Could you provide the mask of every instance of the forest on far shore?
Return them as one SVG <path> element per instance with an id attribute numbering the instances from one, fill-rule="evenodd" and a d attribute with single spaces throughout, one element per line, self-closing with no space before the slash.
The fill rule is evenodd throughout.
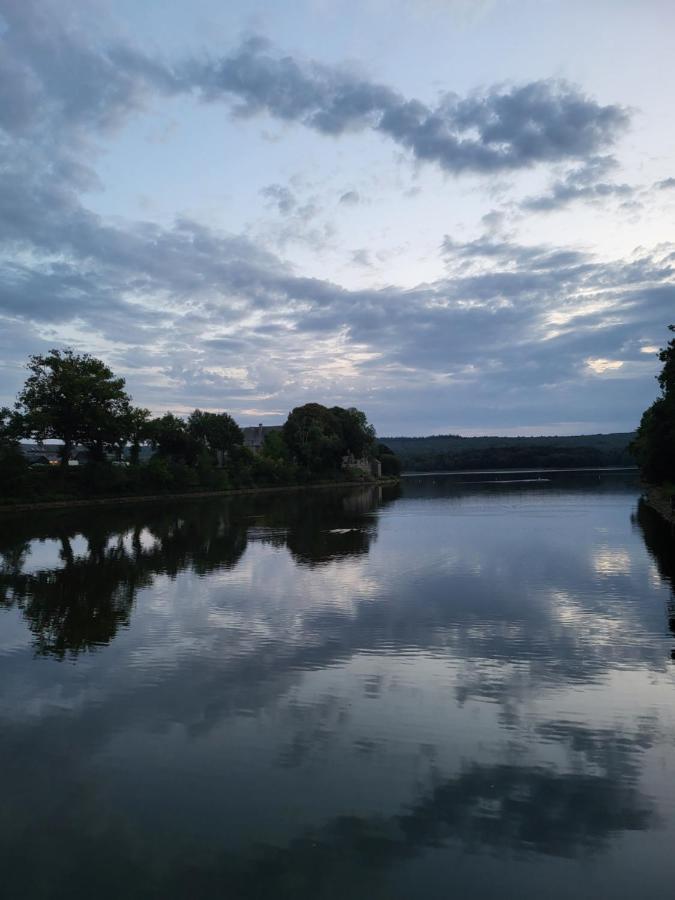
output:
<path id="1" fill-rule="evenodd" d="M 561 468 L 623 466 L 635 466 L 636 462 L 628 447 L 635 438 L 635 432 L 588 435 L 523 437 L 499 437 L 495 436 L 465 437 L 457 435 L 434 435 L 426 437 L 386 437 L 382 439 L 400 460 L 403 471 L 452 471 L 493 468 Z"/>

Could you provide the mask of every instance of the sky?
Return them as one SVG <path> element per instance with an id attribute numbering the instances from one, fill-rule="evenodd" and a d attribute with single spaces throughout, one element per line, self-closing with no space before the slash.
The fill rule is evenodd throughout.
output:
<path id="1" fill-rule="evenodd" d="M 675 125 L 673 114 L 675 6 L 670 0 L 355 0 L 189 0 L 0 0 L 0 405 L 12 403 L 26 376 L 28 356 L 66 345 L 104 359 L 125 381 L 135 402 L 155 412 L 228 411 L 242 424 L 280 424 L 293 407 L 308 402 L 361 407 L 380 434 L 569 434 L 632 430 L 657 393 L 658 351 L 675 316 Z"/>

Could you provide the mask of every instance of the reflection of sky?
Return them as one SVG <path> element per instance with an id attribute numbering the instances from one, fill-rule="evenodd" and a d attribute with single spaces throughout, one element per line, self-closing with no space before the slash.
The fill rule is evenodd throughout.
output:
<path id="1" fill-rule="evenodd" d="M 500 873 L 520 896 L 539 896 L 536 885 L 546 870 L 564 878 L 550 886 L 549 896 L 592 895 L 575 861 L 587 858 L 619 897 L 643 883 L 633 857 L 649 835 L 651 864 L 672 877 L 671 854 L 654 851 L 674 829 L 671 645 L 665 612 L 669 586 L 654 579 L 654 566 L 630 518 L 638 495 L 625 490 L 560 495 L 515 489 L 496 498 L 438 486 L 436 499 L 417 496 L 413 484 L 396 503 L 362 516 L 377 531 L 367 553 L 299 564 L 279 541 L 267 541 L 261 521 L 237 565 L 202 576 L 185 569 L 174 578 L 160 574 L 136 595 L 129 627 L 120 629 L 108 645 L 68 661 L 34 657 L 28 639 L 18 639 L 19 610 L 2 611 L 0 657 L 2 679 L 0 759 L 8 777 L 5 792 L 14 824 L 7 848 L 21 860 L 20 841 L 31 821 L 38 822 L 38 853 L 44 853 L 57 807 L 64 805 L 63 840 L 95 830 L 129 866 L 140 846 L 159 873 L 172 871 L 172 858 L 192 860 L 197 869 L 212 870 L 223 847 L 239 848 L 238 866 L 262 843 L 278 848 L 278 863 L 299 872 L 309 865 L 303 841 L 321 850 L 326 877 L 344 877 L 343 859 L 358 861 L 365 840 L 369 866 L 381 867 L 381 896 L 403 896 L 414 871 L 435 897 L 432 872 L 445 874 L 467 850 L 456 885 L 482 897 L 481 872 Z M 45 796 L 46 776 L 35 776 L 35 762 L 44 751 L 56 776 Z M 386 874 L 402 866 L 401 882 Z"/>

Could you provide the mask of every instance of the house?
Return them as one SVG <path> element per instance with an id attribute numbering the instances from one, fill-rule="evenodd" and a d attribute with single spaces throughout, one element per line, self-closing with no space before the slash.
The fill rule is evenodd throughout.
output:
<path id="1" fill-rule="evenodd" d="M 45 444 L 21 442 L 19 448 L 29 465 L 61 465 L 62 444 Z M 76 444 L 71 453 L 68 465 L 73 466 L 83 465 L 90 461 L 90 451 L 82 446 Z"/>
<path id="2" fill-rule="evenodd" d="M 351 452 L 342 458 L 342 467 L 344 470 L 351 469 L 356 469 L 361 471 L 378 479 L 382 477 L 382 471 L 380 459 L 375 458 L 371 458 L 364 456 L 360 458 L 356 458 Z"/>
<path id="3" fill-rule="evenodd" d="M 35 466 L 58 465 L 60 461 L 60 446 L 56 445 L 43 445 L 36 443 L 21 442 L 18 446 L 25 459 L 29 466 Z"/>
<path id="4" fill-rule="evenodd" d="M 261 422 L 258 426 L 242 427 L 241 430 L 244 436 L 244 446 L 251 450 L 252 452 L 257 453 L 261 450 L 267 435 L 273 432 L 281 432 L 283 426 L 277 425 L 265 426 Z"/>

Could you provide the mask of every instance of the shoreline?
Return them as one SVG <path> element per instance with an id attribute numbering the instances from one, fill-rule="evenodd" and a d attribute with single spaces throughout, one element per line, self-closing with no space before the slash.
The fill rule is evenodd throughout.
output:
<path id="1" fill-rule="evenodd" d="M 231 489 L 224 491 L 197 491 L 166 494 L 79 499 L 68 499 L 42 502 L 36 501 L 21 503 L 0 505 L 0 515 L 18 512 L 24 512 L 105 506 L 120 505 L 135 503 L 164 502 L 175 500 L 198 499 L 220 497 L 225 498 L 243 495 L 300 491 L 322 490 L 345 487 L 371 487 L 399 484 L 401 478 L 381 478 L 371 481 L 327 482 L 319 482 L 311 484 L 243 488 Z"/>
<path id="2" fill-rule="evenodd" d="M 649 485 L 645 485 L 646 490 L 644 497 L 646 504 L 660 515 L 664 520 L 672 526 L 675 525 L 675 512 L 672 507 L 670 497 L 665 495 L 662 488 Z"/>
<path id="3" fill-rule="evenodd" d="M 401 478 L 436 476 L 469 475 L 480 474 L 513 474 L 544 473 L 562 473 L 639 471 L 639 466 L 592 466 L 590 467 L 555 468 L 537 467 L 497 468 L 469 469 L 437 470 L 407 470 L 401 472 Z"/>

